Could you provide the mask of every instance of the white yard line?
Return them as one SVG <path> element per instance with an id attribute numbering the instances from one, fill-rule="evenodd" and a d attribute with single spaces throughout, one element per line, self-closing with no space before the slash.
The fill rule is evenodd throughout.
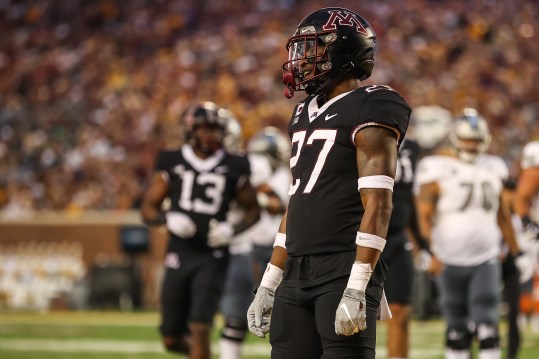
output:
<path id="1" fill-rule="evenodd" d="M 160 353 L 164 352 L 163 348 L 158 342 L 152 341 L 137 341 L 85 339 L 83 340 L 35 339 L 11 338 L 9 339 L 0 339 L 0 350 L 9 351 L 29 351 L 52 352 L 66 352 L 79 353 L 83 352 L 94 353 Z M 245 345 L 243 352 L 245 355 L 254 356 L 269 357 L 270 351 L 270 345 L 266 343 L 255 344 L 249 343 Z M 438 348 L 425 348 L 421 349 L 412 349 L 411 357 L 416 358 L 431 358 L 441 355 L 441 350 Z M 377 347 L 378 354 L 384 356 L 387 351 L 382 347 Z M 215 343 L 212 348 L 213 353 L 218 353 L 218 347 Z"/>

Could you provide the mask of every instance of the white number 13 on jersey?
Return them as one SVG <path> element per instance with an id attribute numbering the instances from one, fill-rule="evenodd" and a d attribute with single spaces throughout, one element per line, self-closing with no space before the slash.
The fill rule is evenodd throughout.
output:
<path id="1" fill-rule="evenodd" d="M 310 193 L 314 186 L 324 166 L 328 155 L 335 141 L 337 130 L 315 130 L 309 137 L 307 140 L 306 145 L 312 145 L 315 140 L 325 140 L 324 144 L 319 154 L 315 165 L 312 170 L 311 174 L 303 192 L 304 193 Z M 296 152 L 290 159 L 290 168 L 295 167 L 299 159 L 304 142 L 305 144 L 306 131 L 300 131 L 293 134 L 292 141 L 292 146 L 296 143 L 298 144 Z M 293 195 L 297 190 L 302 180 L 294 178 L 289 189 L 288 195 Z"/>

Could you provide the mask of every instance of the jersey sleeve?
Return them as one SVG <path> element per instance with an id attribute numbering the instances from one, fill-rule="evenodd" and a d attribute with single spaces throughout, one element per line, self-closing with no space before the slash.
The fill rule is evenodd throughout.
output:
<path id="1" fill-rule="evenodd" d="M 417 165 L 417 169 L 415 181 L 414 186 L 414 192 L 417 193 L 419 192 L 419 187 L 422 185 L 438 181 L 440 177 L 444 173 L 443 168 L 444 161 L 438 156 L 427 156 L 420 160 Z"/>
<path id="2" fill-rule="evenodd" d="M 286 203 L 288 202 L 288 191 L 290 186 L 291 180 L 291 176 L 289 168 L 285 167 L 286 166 L 281 166 L 275 171 L 273 175 L 268 182 L 273 191 L 277 194 L 282 201 Z"/>
<path id="3" fill-rule="evenodd" d="M 157 172 L 163 171 L 166 172 L 170 169 L 171 165 L 171 161 L 174 154 L 170 151 L 166 151 L 160 150 L 157 154 L 155 158 L 154 166 L 154 170 Z"/>
<path id="4" fill-rule="evenodd" d="M 527 144 L 524 148 L 522 152 L 521 165 L 522 169 L 527 169 L 535 167 L 539 167 L 539 141 L 535 141 Z"/>
<path id="5" fill-rule="evenodd" d="M 398 93 L 385 86 L 371 86 L 364 89 L 369 93 L 365 100 L 360 108 L 357 126 L 355 132 L 365 127 L 378 126 L 385 127 L 393 131 L 400 145 L 406 133 L 408 127 L 411 110 L 410 106 L 406 102 Z"/>
<path id="6" fill-rule="evenodd" d="M 499 176 L 503 182 L 508 181 L 509 179 L 509 170 L 508 166 L 504 160 L 500 157 L 494 157 L 496 162 L 496 169 Z"/>
<path id="7" fill-rule="evenodd" d="M 262 155 L 250 154 L 249 153 L 248 157 L 250 165 L 250 170 L 251 174 L 250 178 L 251 184 L 255 187 L 257 187 L 264 183 L 271 177 L 272 171 L 271 166 L 268 159 Z"/>

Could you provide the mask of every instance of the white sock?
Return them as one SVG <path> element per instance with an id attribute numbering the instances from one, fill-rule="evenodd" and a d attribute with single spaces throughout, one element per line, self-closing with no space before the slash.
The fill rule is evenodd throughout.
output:
<path id="1" fill-rule="evenodd" d="M 479 350 L 479 353 L 478 358 L 481 359 L 501 359 L 501 352 L 500 348 L 491 348 L 489 349 L 485 349 Z"/>
<path id="2" fill-rule="evenodd" d="M 228 339 L 224 338 L 220 338 L 219 345 L 219 354 L 220 352 L 219 359 L 241 359 L 241 354 L 242 344 L 241 342 Z"/>
<path id="3" fill-rule="evenodd" d="M 468 350 L 455 350 L 447 348 L 446 347 L 445 354 L 445 358 L 448 359 L 469 359 L 470 357 L 470 351 Z"/>

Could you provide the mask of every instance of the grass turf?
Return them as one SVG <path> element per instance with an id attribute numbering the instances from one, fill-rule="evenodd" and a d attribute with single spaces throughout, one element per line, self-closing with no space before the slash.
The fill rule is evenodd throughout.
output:
<path id="1" fill-rule="evenodd" d="M 110 359 L 153 359 L 175 357 L 164 352 L 160 344 L 159 335 L 156 327 L 159 320 L 158 314 L 154 312 L 130 313 L 106 312 L 56 312 L 43 314 L 21 313 L 0 313 L 0 359 L 66 359 L 70 358 L 85 359 L 105 358 Z M 423 359 L 443 359 L 443 339 L 444 323 L 438 320 L 420 322 L 414 321 L 411 327 L 411 358 Z M 269 345 L 267 340 L 263 340 L 250 335 L 247 339 L 243 359 L 252 359 L 269 358 Z M 539 334 L 526 330 L 523 333 L 523 343 L 519 359 L 539 359 Z M 386 338 L 385 324 L 379 321 L 378 332 L 378 358 L 386 358 L 384 345 Z M 215 330 L 213 344 L 214 357 L 218 359 L 217 350 L 218 329 Z M 502 324 L 502 339 L 505 339 L 505 326 Z M 222 323 L 217 317 L 216 328 Z"/>

